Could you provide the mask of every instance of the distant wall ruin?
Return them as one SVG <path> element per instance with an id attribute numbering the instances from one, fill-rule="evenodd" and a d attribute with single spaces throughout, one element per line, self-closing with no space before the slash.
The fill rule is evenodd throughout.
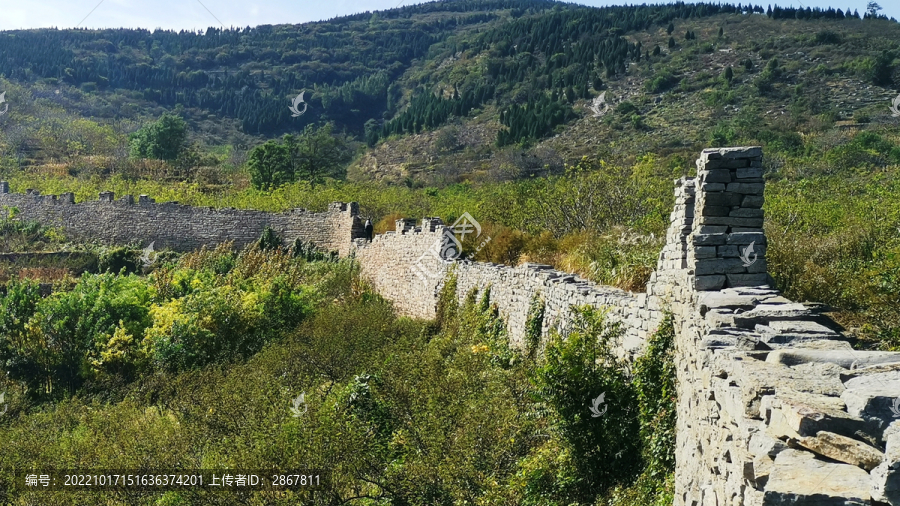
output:
<path id="1" fill-rule="evenodd" d="M 352 240 L 365 235 L 356 203 L 332 203 L 326 212 L 318 213 L 297 209 L 284 213 L 268 213 L 254 210 L 205 208 L 182 205 L 175 202 L 157 203 L 145 194 L 136 199 L 130 194 L 116 200 L 112 192 L 103 192 L 96 201 L 75 203 L 74 194 L 42 195 L 32 189 L 25 194 L 9 193 L 8 183 L 0 181 L 0 207 L 16 207 L 22 219 L 31 219 L 62 228 L 68 237 L 78 240 L 108 244 L 130 244 L 145 246 L 153 242 L 156 249 L 167 248 L 178 251 L 187 251 L 231 241 L 239 248 L 257 241 L 266 227 L 272 227 L 288 245 L 298 238 L 315 243 L 319 247 L 345 256 L 349 254 Z"/>

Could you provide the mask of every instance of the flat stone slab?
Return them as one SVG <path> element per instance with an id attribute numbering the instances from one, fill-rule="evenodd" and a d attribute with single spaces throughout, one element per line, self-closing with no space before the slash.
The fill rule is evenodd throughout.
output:
<path id="1" fill-rule="evenodd" d="M 760 304 L 753 309 L 739 315 L 735 319 L 735 324 L 739 326 L 752 329 L 757 325 L 769 325 L 771 321 L 784 320 L 814 320 L 817 315 L 804 305 L 797 303 L 790 303 L 786 304 Z"/>
<path id="2" fill-rule="evenodd" d="M 882 420 L 885 427 L 893 421 L 900 418 L 900 371 L 884 372 L 857 376 L 844 382 L 845 389 L 841 397 L 847 405 L 847 410 L 851 415 Z"/>
<path id="3" fill-rule="evenodd" d="M 776 457 L 766 485 L 763 501 L 763 506 L 868 506 L 870 495 L 869 474 L 858 467 L 846 464 L 832 463 L 816 459 L 812 453 L 798 450 L 788 449 L 779 453 Z"/>
<path id="4" fill-rule="evenodd" d="M 837 350 L 817 350 L 797 349 L 795 350 L 781 350 L 769 354 L 765 361 L 771 363 L 778 363 L 791 366 L 804 363 L 817 362 L 825 362 L 835 364 L 849 370 L 855 363 L 857 367 L 894 363 L 900 362 L 900 352 L 873 352 L 850 350 L 843 351 Z"/>
<path id="5" fill-rule="evenodd" d="M 759 416 L 760 401 L 763 396 L 775 394 L 776 390 L 784 389 L 807 393 L 837 397 L 843 392 L 844 387 L 837 372 L 823 370 L 813 374 L 804 370 L 796 370 L 780 364 L 773 364 L 750 358 L 734 361 L 732 374 L 739 380 L 746 417 L 755 418 Z"/>
<path id="6" fill-rule="evenodd" d="M 883 462 L 884 455 L 881 451 L 872 446 L 848 437 L 826 431 L 820 431 L 816 436 L 800 438 L 796 443 L 820 455 L 870 471 Z"/>
<path id="7" fill-rule="evenodd" d="M 838 341 L 842 340 L 841 336 L 835 333 L 821 334 L 795 333 L 760 333 L 761 341 L 770 344 L 789 344 L 793 347 L 798 346 L 802 346 L 808 343 L 831 340 Z M 761 327 L 759 324 L 757 328 Z"/>
<path id="8" fill-rule="evenodd" d="M 734 293 L 728 293 L 724 289 L 723 291 L 711 292 L 700 294 L 699 301 L 700 307 L 705 306 L 709 309 L 725 309 L 752 308 L 761 302 L 761 296 L 749 294 L 747 295 L 741 295 Z"/>
<path id="9" fill-rule="evenodd" d="M 827 327 L 816 322 L 807 320 L 795 320 L 781 321 L 772 321 L 765 325 L 757 325 L 755 331 L 764 334 L 779 334 L 783 333 L 800 334 L 837 334 Z"/>
<path id="10" fill-rule="evenodd" d="M 813 437 L 824 431 L 858 439 L 874 445 L 878 443 L 882 432 L 877 423 L 850 414 L 842 410 L 836 409 L 831 405 L 806 398 L 799 398 L 787 396 L 778 400 L 780 407 L 771 410 L 768 431 L 773 437 L 787 437 L 799 440 L 804 437 Z"/>

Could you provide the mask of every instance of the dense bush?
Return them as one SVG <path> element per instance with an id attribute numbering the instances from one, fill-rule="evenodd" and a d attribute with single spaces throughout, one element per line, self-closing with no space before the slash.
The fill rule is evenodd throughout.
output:
<path id="1" fill-rule="evenodd" d="M 44 299 L 38 298 L 36 284 L 11 282 L 0 300 L 5 315 L 0 320 L 0 356 L 11 380 L 22 382 L 34 396 L 71 394 L 87 382 L 130 381 L 139 373 L 155 370 L 178 371 L 249 357 L 284 330 L 292 329 L 308 316 L 321 296 L 315 280 L 323 277 L 303 259 L 294 259 L 285 252 L 250 248 L 235 257 L 226 247 L 212 252 L 205 250 L 183 257 L 178 264 L 161 267 L 147 278 L 123 273 L 84 274 L 71 290 L 61 290 Z M 333 275 L 327 275 L 328 283 L 334 283 Z M 326 283 L 320 287 L 328 292 Z"/>
<path id="2" fill-rule="evenodd" d="M 116 274 L 124 272 L 125 274 L 137 273 L 140 267 L 140 256 L 139 252 L 130 248 L 122 247 L 116 247 L 105 250 L 100 254 L 98 265 L 100 272 L 110 272 Z"/>
<path id="3" fill-rule="evenodd" d="M 13 252 L 35 250 L 40 250 L 51 245 L 55 246 L 62 242 L 63 237 L 61 233 L 53 228 L 33 220 L 25 220 L 19 219 L 19 208 L 2 206 L 0 210 L 0 252 Z"/>
<path id="4" fill-rule="evenodd" d="M 583 306 L 575 311 L 572 331 L 565 337 L 554 335 L 547 345 L 545 357 L 535 370 L 533 380 L 539 398 L 555 412 L 554 426 L 564 441 L 571 460 L 573 476 L 570 482 L 571 489 L 566 491 L 574 501 L 590 503 L 597 495 L 617 484 L 627 480 L 640 469 L 640 442 L 638 437 L 637 400 L 624 368 L 613 353 L 624 332 L 618 325 L 609 323 L 603 310 Z M 585 408 L 601 396 L 605 414 L 595 417 Z"/>
<path id="5" fill-rule="evenodd" d="M 601 310 L 579 308 L 577 324 L 567 338 L 554 334 L 541 355 L 509 347 L 506 329 L 488 290 L 473 292 L 459 304 L 452 276 L 441 293 L 440 320 L 432 324 L 395 317 L 388 302 L 347 282 L 329 288 L 324 278 L 346 279 L 344 262 L 307 263 L 280 252 L 251 249 L 238 254 L 230 271 L 214 275 L 215 256 L 232 254 L 224 249 L 187 254 L 176 266 L 158 269 L 151 279 L 110 274 L 86 276 L 68 297 L 83 297 L 111 313 L 87 312 L 84 321 L 98 330 L 95 341 L 106 345 L 87 366 L 97 366 L 96 374 L 117 375 L 144 343 L 181 342 L 185 349 L 169 357 L 178 367 L 154 368 L 123 383 L 102 383 L 112 389 L 100 398 L 117 400 L 102 404 L 86 386 L 77 397 L 35 409 L 16 381 L 9 388 L 10 423 L 0 427 L 0 482 L 11 469 L 48 461 L 66 467 L 142 469 L 147 463 L 174 468 L 296 468 L 300 465 L 329 470 L 333 487 L 317 495 L 314 504 L 366 503 L 362 496 L 393 504 L 451 504 L 596 505 L 618 490 L 632 493 L 644 460 L 666 473 L 672 379 L 666 361 L 672 340 L 652 340 L 647 366 L 638 366 L 634 383 L 610 354 L 621 331 L 606 321 Z M 262 303 L 264 315 L 277 315 L 277 307 L 291 310 L 266 320 L 269 327 L 296 328 L 279 338 L 271 332 L 265 346 L 238 362 L 215 354 L 230 332 L 252 335 L 260 306 L 247 301 L 263 293 L 298 294 L 300 309 L 283 302 Z M 47 312 L 34 284 L 13 284 L 2 303 L 2 332 L 17 335 L 28 331 L 32 314 Z M 136 504 L 209 503 L 206 491 L 132 493 L 128 500 Z M 229 503 L 297 504 L 302 495 L 254 492 L 243 495 L 218 492 L 217 500 Z M 91 492 L 90 497 L 54 496 L 58 504 L 124 501 L 119 492 Z M 668 490 L 665 476 L 645 472 L 644 497 Z M 607 407 L 602 417 L 590 417 L 591 400 L 605 392 Z M 288 408 L 299 393 L 305 393 L 307 411 L 299 419 Z M 536 298 L 529 328 L 541 328 L 541 302 Z M 331 293 L 324 302 L 303 292 L 308 285 Z M 106 300 L 100 286 L 114 287 L 124 295 Z M 268 287 L 283 273 L 282 291 Z M 291 322 L 277 319 L 300 314 Z M 24 500 L 16 493 L 3 499 Z M 10 342 L 3 341 L 6 360 Z M 233 329 L 216 327 L 226 321 Z"/>

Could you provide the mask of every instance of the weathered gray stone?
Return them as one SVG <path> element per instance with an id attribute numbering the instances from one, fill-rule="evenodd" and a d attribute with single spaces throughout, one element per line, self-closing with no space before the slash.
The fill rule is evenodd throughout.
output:
<path id="1" fill-rule="evenodd" d="M 701 294 L 699 297 L 699 303 L 701 306 L 701 311 L 703 311 L 702 306 L 709 308 L 721 308 L 734 309 L 741 308 L 750 309 L 760 302 L 759 296 L 751 295 L 741 295 L 734 293 L 729 293 L 723 290 L 715 292 Z"/>
<path id="2" fill-rule="evenodd" d="M 763 195 L 764 191 L 764 183 L 747 183 L 733 182 L 726 185 L 724 189 L 725 191 L 749 195 Z"/>
<path id="3" fill-rule="evenodd" d="M 703 216 L 696 218 L 699 224 L 706 225 L 724 225 L 732 227 L 738 227 L 761 228 L 763 225 L 763 218 L 745 218 L 731 217 L 727 216 Z"/>
<path id="4" fill-rule="evenodd" d="M 750 167 L 746 168 L 740 168 L 736 169 L 736 178 L 739 180 L 751 178 L 761 178 L 763 175 L 763 169 L 755 167 Z"/>
<path id="5" fill-rule="evenodd" d="M 871 473 L 872 486 L 871 493 L 874 500 L 889 504 L 893 506 L 900 506 L 900 420 L 892 423 L 890 427 L 885 432 L 886 448 L 884 460 Z"/>
<path id="6" fill-rule="evenodd" d="M 703 213 L 699 216 L 708 217 L 728 217 L 731 211 L 733 210 L 729 207 L 704 206 L 700 212 Z"/>
<path id="7" fill-rule="evenodd" d="M 751 436 L 748 447 L 750 454 L 754 457 L 764 455 L 773 458 L 779 453 L 787 448 L 786 444 L 778 439 L 774 438 L 763 432 L 759 432 Z"/>
<path id="8" fill-rule="evenodd" d="M 869 445 L 848 437 L 826 431 L 819 431 L 814 437 L 804 437 L 798 440 L 798 444 L 819 455 L 860 467 L 869 472 L 882 462 L 884 455 L 881 451 Z"/>
<path id="9" fill-rule="evenodd" d="M 900 371 L 892 371 L 890 372 L 880 373 L 858 376 L 847 380 L 844 384 L 846 390 L 842 393 L 842 398 L 847 404 L 848 412 L 857 416 L 877 418 L 885 421 L 885 427 L 890 419 L 900 418 Z"/>
<path id="10" fill-rule="evenodd" d="M 764 488 L 774 467 L 774 462 L 773 457 L 764 454 L 755 457 L 753 460 L 751 465 L 752 473 L 750 477 L 744 476 L 746 478 L 754 483 L 757 488 Z"/>
<path id="11" fill-rule="evenodd" d="M 743 208 L 732 209 L 728 215 L 732 217 L 759 218 L 763 218 L 765 212 L 761 209 L 747 208 Z"/>
<path id="12" fill-rule="evenodd" d="M 740 206 L 744 208 L 748 208 L 761 209 L 764 204 L 764 197 L 760 195 L 745 195 L 742 200 Z"/>
<path id="13" fill-rule="evenodd" d="M 700 174 L 698 174 L 703 182 L 710 183 L 730 183 L 732 179 L 730 170 L 726 169 L 717 169 L 713 170 L 705 171 Z"/>
<path id="14" fill-rule="evenodd" d="M 768 428 L 769 434 L 775 437 L 786 437 L 797 439 L 815 436 L 822 431 L 830 432 L 861 440 L 873 445 L 877 444 L 880 436 L 877 426 L 871 422 L 851 415 L 843 411 L 834 409 L 823 405 L 789 399 L 779 400 L 781 407 L 772 411 L 772 418 Z"/>
<path id="15" fill-rule="evenodd" d="M 777 454 L 765 488 L 764 505 L 769 506 L 783 505 L 802 506 L 868 506 L 869 499 L 868 473 L 855 466 L 831 463 L 816 459 L 811 453 L 790 449 Z"/>
<path id="16" fill-rule="evenodd" d="M 768 275 L 765 273 L 749 273 L 745 274 L 737 273 L 728 273 L 726 274 L 728 285 L 731 286 L 757 286 L 766 285 L 768 282 Z"/>
<path id="17" fill-rule="evenodd" d="M 711 246 L 715 246 L 725 244 L 727 238 L 726 234 L 696 234 L 692 236 L 693 240 L 693 244 L 696 245 Z"/>
<path id="18" fill-rule="evenodd" d="M 694 257 L 698 259 L 713 258 L 717 257 L 717 248 L 714 246 L 699 246 L 694 248 Z"/>
<path id="19" fill-rule="evenodd" d="M 696 276 L 704 276 L 714 274 L 719 274 L 739 272 L 744 272 L 744 267 L 741 259 L 727 258 L 703 259 L 696 263 L 695 272 Z"/>
<path id="20" fill-rule="evenodd" d="M 837 375 L 812 377 L 807 373 L 802 373 L 780 364 L 773 364 L 753 359 L 745 359 L 733 361 L 733 373 L 736 378 L 740 378 L 740 385 L 747 416 L 754 418 L 759 417 L 759 405 L 761 398 L 765 395 L 773 395 L 777 389 L 789 389 L 794 391 L 835 397 L 840 395 L 844 388 L 842 383 Z M 811 435 L 806 432 L 800 435 Z"/>
<path id="21" fill-rule="evenodd" d="M 694 289 L 699 291 L 712 290 L 719 290 L 724 284 L 726 279 L 724 275 L 706 275 L 702 276 L 696 276 L 695 280 Z"/>
<path id="22" fill-rule="evenodd" d="M 722 183 L 703 183 L 700 187 L 701 192 L 710 192 L 725 191 L 726 185 Z M 734 183 L 729 183 L 732 184 Z"/>
<path id="23" fill-rule="evenodd" d="M 758 232 L 749 232 L 735 233 L 733 232 L 727 236 L 725 244 L 748 245 L 751 243 L 755 243 L 755 245 L 766 245 L 766 239 L 764 233 L 756 231 Z"/>
<path id="24" fill-rule="evenodd" d="M 697 228 L 697 233 L 702 234 L 723 234 L 727 232 L 729 227 L 721 225 L 704 225 Z"/>
<path id="25" fill-rule="evenodd" d="M 850 350 L 842 351 L 824 351 L 801 349 L 793 349 L 791 350 L 782 350 L 772 353 L 766 358 L 767 362 L 791 365 L 813 362 L 826 362 L 838 365 L 849 370 L 854 365 L 872 365 L 896 363 L 900 353 L 890 352 L 871 352 Z M 766 325 L 771 327 L 775 322 L 769 321 Z M 741 315 L 746 317 L 749 312 Z M 789 324 L 795 324 L 792 320 Z M 754 329 L 761 325 L 757 324 Z"/>
<path id="26" fill-rule="evenodd" d="M 738 206 L 742 206 L 742 201 L 747 198 L 739 194 L 724 192 L 718 193 L 710 193 L 705 195 L 705 204 L 711 206 L 718 206 L 732 208 Z"/>

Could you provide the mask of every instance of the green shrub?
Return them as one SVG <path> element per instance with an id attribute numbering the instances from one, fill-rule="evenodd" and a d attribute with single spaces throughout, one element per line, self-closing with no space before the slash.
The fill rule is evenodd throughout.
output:
<path id="1" fill-rule="evenodd" d="M 674 473 L 675 467 L 676 413 L 676 375 L 674 359 L 675 347 L 675 337 L 674 320 L 671 313 L 667 313 L 657 329 L 648 340 L 646 352 L 635 360 L 634 373 L 634 385 L 640 407 L 639 419 L 641 427 L 640 432 L 643 443 L 644 473 L 661 482 L 668 473 Z"/>
<path id="2" fill-rule="evenodd" d="M 614 485 L 632 480 L 639 470 L 641 462 L 636 408 L 637 400 L 628 378 L 612 351 L 624 333 L 621 327 L 608 321 L 604 311 L 588 306 L 574 308 L 572 328 L 566 338 L 558 334 L 552 336 L 546 345 L 545 358 L 536 368 L 533 377 L 534 388 L 543 402 L 554 411 L 554 426 L 570 448 L 578 486 L 571 499 L 584 502 L 592 502 L 596 496 Z M 588 409 L 600 395 L 604 396 L 604 415 L 593 417 Z"/>
<path id="3" fill-rule="evenodd" d="M 824 30 L 816 33 L 814 41 L 816 45 L 829 44 L 838 44 L 842 43 L 842 39 L 841 35 L 836 32 L 829 30 Z"/>
<path id="4" fill-rule="evenodd" d="M 108 272 L 116 274 L 121 273 L 130 274 L 138 272 L 140 265 L 139 251 L 124 247 L 115 247 L 104 251 L 100 256 L 98 266 L 100 272 Z"/>
<path id="5" fill-rule="evenodd" d="M 659 93 L 669 89 L 678 83 L 678 79 L 669 70 L 663 70 L 645 83 L 645 90 L 651 93 Z"/>
<path id="6" fill-rule="evenodd" d="M 731 126 L 724 124 L 719 124 L 710 131 L 709 142 L 713 147 L 723 147 L 733 145 L 737 138 L 737 134 Z"/>
<path id="7" fill-rule="evenodd" d="M 273 229 L 267 226 L 262 233 L 257 245 L 262 250 L 273 250 L 281 248 L 283 243 L 282 239 L 279 236 Z"/>
<path id="8" fill-rule="evenodd" d="M 535 294 L 530 304 L 526 320 L 525 329 L 525 343 L 527 352 L 529 357 L 535 358 L 540 349 L 546 307 L 545 303 L 539 294 Z"/>
<path id="9" fill-rule="evenodd" d="M 34 386 L 37 394 L 73 393 L 85 380 L 105 372 L 103 354 L 111 352 L 110 347 L 114 348 L 128 345 L 126 336 L 140 336 L 150 324 L 149 312 L 150 290 L 144 281 L 133 275 L 123 276 L 107 273 L 98 275 L 85 274 L 71 291 L 57 292 L 39 302 L 29 322 L 31 343 L 25 353 L 42 366 L 30 376 L 15 378 Z M 133 372 L 137 364 L 133 363 L 118 367 L 123 374 Z M 136 348 L 138 343 L 132 342 L 132 348 Z"/>
<path id="10" fill-rule="evenodd" d="M 301 258 L 309 262 L 318 261 L 336 261 L 338 257 L 336 252 L 326 252 L 317 247 L 314 243 L 306 241 L 298 237 L 295 240 L 291 249 L 291 254 L 296 258 Z"/>
<path id="11" fill-rule="evenodd" d="M 616 106 L 616 113 L 623 116 L 628 116 L 638 111 L 638 109 L 632 102 L 628 101 L 623 101 Z"/>

